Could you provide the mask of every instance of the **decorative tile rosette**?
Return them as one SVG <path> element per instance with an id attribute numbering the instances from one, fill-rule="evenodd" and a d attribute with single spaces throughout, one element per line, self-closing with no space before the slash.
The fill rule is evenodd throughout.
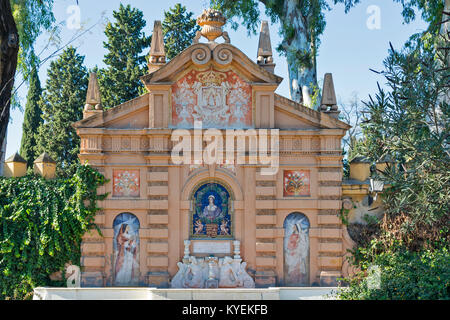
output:
<path id="1" fill-rule="evenodd" d="M 140 182 L 139 175 L 139 170 L 113 170 L 113 196 L 118 197 L 139 197 Z"/>
<path id="2" fill-rule="evenodd" d="M 310 196 L 310 172 L 306 170 L 284 170 L 284 185 L 283 192 L 284 196 Z"/>

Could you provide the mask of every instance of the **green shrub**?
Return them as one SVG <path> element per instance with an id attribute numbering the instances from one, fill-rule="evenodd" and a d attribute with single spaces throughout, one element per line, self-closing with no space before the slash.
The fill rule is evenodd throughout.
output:
<path id="1" fill-rule="evenodd" d="M 426 250 L 419 252 L 412 252 L 405 250 L 399 250 L 380 253 L 370 257 L 368 252 L 361 251 L 365 262 L 360 264 L 361 271 L 351 278 L 343 279 L 349 284 L 349 288 L 343 288 L 338 292 L 337 297 L 344 300 L 354 300 L 358 299 L 367 300 L 425 300 L 450 299 L 450 254 L 447 246 L 442 248 L 433 250 Z M 378 278 L 381 282 L 373 281 L 378 277 L 372 272 L 368 271 L 370 266 L 377 266 L 380 272 Z"/>
<path id="2" fill-rule="evenodd" d="M 106 182 L 104 177 L 98 172 L 87 165 L 80 165 L 73 176 L 65 179 L 59 178 L 49 180 L 32 174 L 19 178 L 0 178 L 0 299 L 30 299 L 35 286 L 56 285 L 50 281 L 49 275 L 58 271 L 63 271 L 65 263 L 69 262 L 79 265 L 81 253 L 80 245 L 83 234 L 91 228 L 99 229 L 94 223 L 94 216 L 98 209 L 95 202 L 106 197 L 97 195 L 97 187 L 102 185 Z"/>

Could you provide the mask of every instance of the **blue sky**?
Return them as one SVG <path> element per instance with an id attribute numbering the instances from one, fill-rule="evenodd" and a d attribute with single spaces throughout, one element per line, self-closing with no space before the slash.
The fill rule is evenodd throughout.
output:
<path id="1" fill-rule="evenodd" d="M 425 30 L 428 25 L 419 17 L 411 24 L 403 24 L 401 13 L 401 5 L 390 0 L 362 0 L 360 4 L 353 8 L 345 15 L 343 5 L 332 6 L 332 10 L 326 13 L 327 26 L 322 37 L 317 60 L 319 83 L 323 78 L 325 73 L 332 72 L 337 98 L 345 102 L 356 92 L 362 101 L 375 92 L 377 81 L 383 83 L 384 79 L 368 69 L 382 70 L 382 60 L 387 56 L 390 41 L 396 49 L 401 47 L 411 34 Z M 143 11 L 147 24 L 144 31 L 147 35 L 151 34 L 154 20 L 163 20 L 164 11 L 180 2 L 197 17 L 208 5 L 209 1 L 203 0 L 176 1 L 134 0 L 127 1 L 111 0 L 101 0 L 95 1 L 79 0 L 82 27 L 87 28 L 95 24 L 102 17 L 112 20 L 112 11 L 118 9 L 120 3 L 129 4 Z M 105 26 L 101 23 L 73 43 L 79 53 L 86 56 L 85 61 L 86 67 L 103 66 L 103 57 L 106 51 L 102 46 L 106 38 L 103 32 Z M 232 44 L 240 49 L 252 59 L 256 60 L 258 35 L 249 36 L 242 26 L 235 32 L 228 25 L 224 28 L 229 32 Z M 11 113 L 12 119 L 8 128 L 7 157 L 19 150 L 22 134 L 23 112 L 15 108 Z M 76 4 L 76 0 L 55 0 L 54 12 L 57 22 L 61 23 L 61 42 L 65 43 L 71 39 L 77 30 L 67 28 L 67 21 L 73 12 L 67 12 L 69 6 Z M 289 98 L 288 72 L 286 60 L 274 50 L 275 73 L 284 79 L 276 92 Z M 369 29 L 366 22 L 373 17 L 374 12 L 369 10 L 373 6 L 379 9 L 379 29 Z M 273 49 L 281 42 L 278 24 L 270 24 L 270 30 Z M 44 32 L 37 41 L 36 51 L 40 52 L 48 42 L 48 35 Z M 49 61 L 41 67 L 39 74 L 42 86 L 45 86 Z M 22 86 L 19 90 L 21 105 L 25 106 L 27 87 Z M 50 49 L 42 53 L 43 57 L 50 55 Z M 263 20 L 270 20 L 262 13 Z M 265 8 L 261 5 L 262 12 Z"/>

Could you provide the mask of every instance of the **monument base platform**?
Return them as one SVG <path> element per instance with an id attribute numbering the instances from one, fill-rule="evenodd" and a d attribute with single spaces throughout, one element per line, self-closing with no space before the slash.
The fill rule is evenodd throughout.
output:
<path id="1" fill-rule="evenodd" d="M 233 289 L 171 289 L 149 288 L 119 288 L 115 287 L 91 288 L 71 288 L 39 287 L 34 289 L 34 293 L 33 300 L 322 300 L 333 299 L 328 296 L 339 289 L 336 287 L 283 287 L 261 288 L 243 289 L 245 288 Z"/>

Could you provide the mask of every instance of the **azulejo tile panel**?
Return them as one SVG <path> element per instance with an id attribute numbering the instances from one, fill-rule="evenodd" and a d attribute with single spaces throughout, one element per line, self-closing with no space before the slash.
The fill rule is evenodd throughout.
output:
<path id="1" fill-rule="evenodd" d="M 284 170 L 283 177 L 283 196 L 285 197 L 308 196 L 310 196 L 310 170 Z"/>
<path id="2" fill-rule="evenodd" d="M 126 170 L 118 169 L 113 169 L 113 197 L 139 197 L 140 193 L 140 170 L 134 170 L 124 169 Z"/>

